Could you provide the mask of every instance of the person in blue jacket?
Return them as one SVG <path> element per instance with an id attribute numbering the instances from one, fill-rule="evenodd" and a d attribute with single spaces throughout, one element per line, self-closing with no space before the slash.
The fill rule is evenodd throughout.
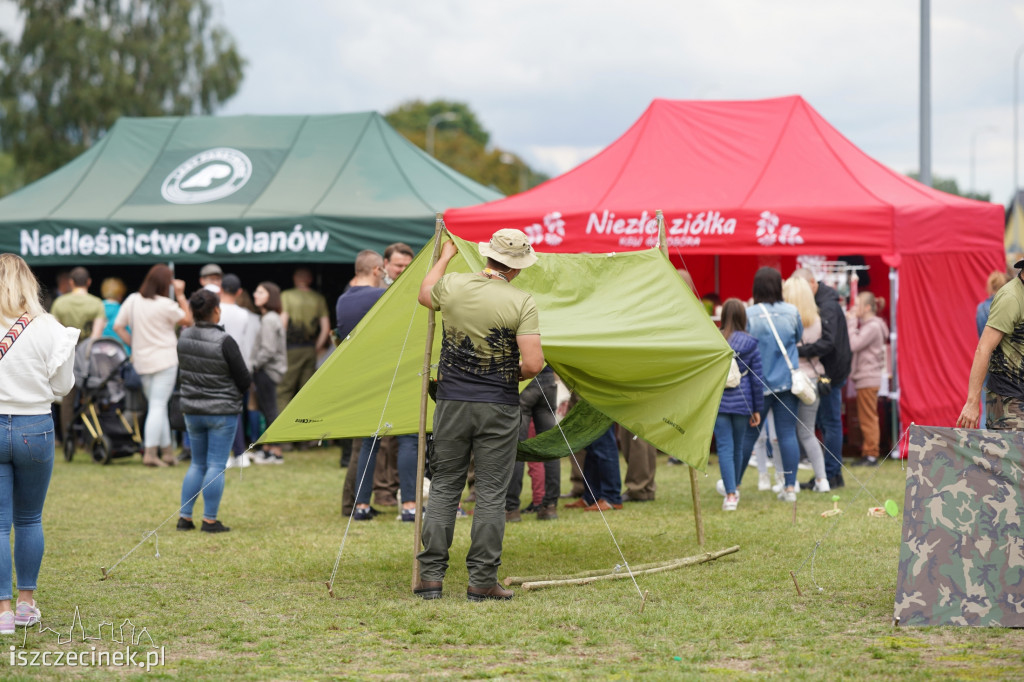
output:
<path id="1" fill-rule="evenodd" d="M 798 355 L 797 346 L 803 335 L 802 323 L 797 307 L 783 301 L 781 273 L 773 267 L 762 267 L 755 274 L 753 285 L 753 304 L 747 311 L 747 331 L 757 340 L 761 356 L 764 379 L 763 391 L 766 411 L 772 411 L 778 439 L 785 487 L 779 494 L 779 500 L 793 502 L 799 489 L 796 483 L 797 466 L 799 462 L 799 449 L 796 430 L 796 414 L 798 399 L 791 391 L 792 385 L 791 368 L 798 368 Z M 745 435 L 743 448 L 744 454 L 744 469 L 758 435 L 758 429 L 750 426 Z M 738 474 L 741 482 L 743 473 L 742 469 Z"/>
<path id="2" fill-rule="evenodd" d="M 739 501 L 738 476 L 745 465 L 743 449 L 744 435 L 748 428 L 757 428 L 760 424 L 764 401 L 762 389 L 763 383 L 761 357 L 757 339 L 746 332 L 747 316 L 744 303 L 737 298 L 730 298 L 723 304 L 721 312 L 721 330 L 734 353 L 741 375 L 739 386 L 724 389 L 714 429 L 721 478 L 721 490 L 726 494 L 721 508 L 725 511 L 735 511 Z"/>

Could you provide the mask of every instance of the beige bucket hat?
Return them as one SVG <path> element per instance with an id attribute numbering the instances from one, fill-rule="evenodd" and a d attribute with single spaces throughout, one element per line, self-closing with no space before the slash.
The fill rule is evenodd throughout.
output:
<path id="1" fill-rule="evenodd" d="M 489 242 L 478 242 L 479 253 L 511 268 L 518 269 L 524 269 L 536 263 L 537 257 L 526 235 L 518 229 L 507 228 L 496 231 L 492 236 Z"/>

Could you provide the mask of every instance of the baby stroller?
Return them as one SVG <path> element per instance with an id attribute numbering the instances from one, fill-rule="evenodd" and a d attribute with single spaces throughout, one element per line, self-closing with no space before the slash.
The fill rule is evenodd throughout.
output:
<path id="1" fill-rule="evenodd" d="M 129 412 L 130 403 L 138 403 L 137 391 L 126 386 L 124 375 L 131 362 L 119 340 L 108 338 L 95 339 L 86 339 L 78 344 L 74 362 L 75 382 L 78 393 L 74 414 L 64 438 L 64 455 L 66 461 L 72 461 L 77 443 L 82 442 L 91 453 L 95 462 L 109 464 L 112 458 L 131 456 L 141 451 L 141 439 L 137 412 Z"/>

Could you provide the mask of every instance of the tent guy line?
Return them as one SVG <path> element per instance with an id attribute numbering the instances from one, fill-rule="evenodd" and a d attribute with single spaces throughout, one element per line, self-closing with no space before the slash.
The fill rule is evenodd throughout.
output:
<path id="1" fill-rule="evenodd" d="M 376 431 L 372 434 L 371 453 L 381 435 L 381 430 L 385 425 L 385 416 L 401 365 L 401 361 L 408 344 L 419 303 L 412 310 L 404 339 L 387 392 L 378 422 Z M 353 500 L 352 508 L 347 520 L 345 530 L 335 559 L 330 578 L 325 584 L 330 596 L 334 596 L 333 587 L 343 554 L 344 549 L 357 506 Z M 358 498 L 370 467 L 366 466 L 356 488 L 354 499 Z M 422 496 L 422 481 L 418 480 L 417 498 Z M 360 456 L 355 455 L 357 463 Z M 416 513 L 420 513 L 419 508 Z M 354 465 L 350 462 L 349 466 Z"/>
<path id="2" fill-rule="evenodd" d="M 800 574 L 807 562 L 811 561 L 811 579 L 818 591 L 823 593 L 824 589 L 817 582 L 814 575 L 815 560 L 818 548 L 824 543 L 836 528 L 844 514 L 833 515 L 833 521 L 824 535 L 817 540 L 809 553 L 797 568 L 791 574 L 796 584 L 796 575 Z M 850 473 L 851 477 L 855 480 L 859 487 L 851 502 L 852 507 L 866 492 L 877 504 L 878 500 L 865 483 L 860 481 L 854 474 Z M 900 438 L 890 451 L 880 460 L 880 464 L 890 457 L 900 447 L 900 443 L 907 437 L 909 430 L 909 425 L 904 431 Z M 877 476 L 880 468 L 876 466 L 872 478 Z M 843 470 L 849 473 L 849 469 L 843 464 Z M 796 587 L 799 593 L 799 586 Z"/>

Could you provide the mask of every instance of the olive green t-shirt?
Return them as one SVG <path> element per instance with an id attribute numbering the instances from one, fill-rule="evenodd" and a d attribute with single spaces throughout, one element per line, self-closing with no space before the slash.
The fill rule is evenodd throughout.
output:
<path id="1" fill-rule="evenodd" d="M 90 294 L 84 294 L 66 293 L 56 298 L 51 307 L 51 313 L 63 326 L 71 328 L 78 328 L 80 331 L 79 342 L 91 335 L 94 319 L 105 317 L 105 309 L 102 299 Z"/>
<path id="2" fill-rule="evenodd" d="M 988 390 L 999 395 L 1009 398 L 1024 399 L 1024 284 L 1018 276 L 998 290 L 994 297 L 987 325 L 1003 333 L 1003 338 L 992 354 L 989 364 Z"/>
<path id="3" fill-rule="evenodd" d="M 324 297 L 316 291 L 292 288 L 281 293 L 282 310 L 288 314 L 288 326 L 286 332 L 287 347 L 306 346 L 314 346 L 320 332 L 320 318 L 329 315 Z"/>
<path id="4" fill-rule="evenodd" d="M 515 337 L 540 333 L 537 309 L 531 296 L 504 281 L 485 278 L 477 274 L 454 273 L 443 276 L 431 289 L 432 306 L 442 314 L 443 336 L 438 375 L 438 399 L 496 403 L 518 405 L 519 349 Z"/>

